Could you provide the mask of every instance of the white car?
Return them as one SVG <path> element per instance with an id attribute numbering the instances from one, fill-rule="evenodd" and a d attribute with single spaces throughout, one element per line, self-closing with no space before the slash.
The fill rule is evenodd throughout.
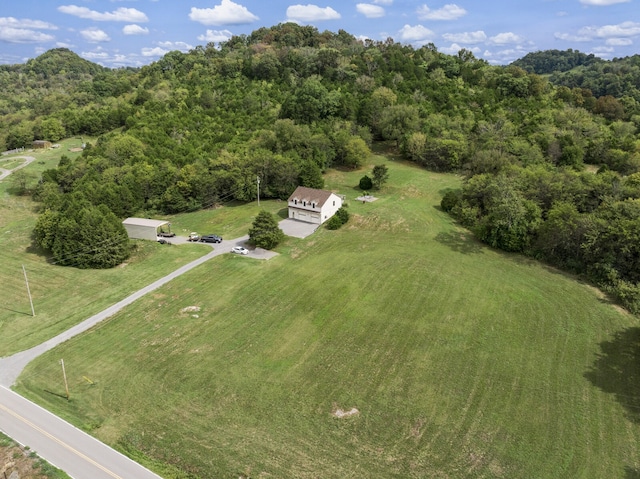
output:
<path id="1" fill-rule="evenodd" d="M 236 246 L 232 248 L 231 252 L 236 254 L 247 255 L 249 252 L 249 250 L 241 246 Z"/>

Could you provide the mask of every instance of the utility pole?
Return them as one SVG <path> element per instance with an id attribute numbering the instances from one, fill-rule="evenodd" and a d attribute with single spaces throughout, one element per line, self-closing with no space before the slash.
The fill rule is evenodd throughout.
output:
<path id="1" fill-rule="evenodd" d="M 64 363 L 64 360 L 62 359 L 61 358 L 60 362 L 62 369 L 65 387 L 66 395 L 68 401 L 69 399 L 69 392 L 66 374 Z"/>
<path id="2" fill-rule="evenodd" d="M 258 206 L 260 206 L 260 178 L 261 177 L 257 176 L 257 198 Z"/>
<path id="3" fill-rule="evenodd" d="M 33 316 L 35 316 L 34 306 L 33 303 L 28 282 L 26 271 L 26 270 L 23 264 L 22 266 L 26 285 L 29 298 L 31 307 L 32 315 Z"/>

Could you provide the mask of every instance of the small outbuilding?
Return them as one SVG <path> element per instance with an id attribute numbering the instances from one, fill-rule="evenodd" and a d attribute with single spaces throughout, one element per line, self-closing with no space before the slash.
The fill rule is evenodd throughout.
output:
<path id="1" fill-rule="evenodd" d="M 34 149 L 47 149 L 52 147 L 52 143 L 50 141 L 42 140 L 36 140 L 34 141 L 33 141 L 32 145 Z"/>
<path id="2" fill-rule="evenodd" d="M 315 224 L 321 224 L 333 216 L 342 205 L 342 198 L 336 194 L 330 191 L 298 186 L 288 200 L 288 217 L 293 219 Z"/>
<path id="3" fill-rule="evenodd" d="M 166 230 L 170 230 L 170 223 L 167 221 L 132 217 L 124 220 L 123 224 L 127 232 L 129 238 L 134 239 L 145 239 L 155 241 L 158 239 L 159 232 L 162 232 L 163 227 L 167 226 Z"/>

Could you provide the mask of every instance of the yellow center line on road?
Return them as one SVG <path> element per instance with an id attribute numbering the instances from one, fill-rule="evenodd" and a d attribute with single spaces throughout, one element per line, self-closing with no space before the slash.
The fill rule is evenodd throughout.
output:
<path id="1" fill-rule="evenodd" d="M 123 479 L 122 477 L 114 473 L 103 466 L 72 447 L 31 422 L 17 413 L 11 410 L 0 403 L 0 409 L 5 411 L 19 420 L 65 448 L 103 471 L 115 479 Z"/>

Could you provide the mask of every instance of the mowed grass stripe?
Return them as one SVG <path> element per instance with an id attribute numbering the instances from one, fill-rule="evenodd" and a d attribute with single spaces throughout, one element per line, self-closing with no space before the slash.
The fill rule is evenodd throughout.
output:
<path id="1" fill-rule="evenodd" d="M 166 477 L 237 477 L 242 474 L 253 477 L 522 477 L 625 477 L 625 472 L 637 467 L 639 429 L 613 395 L 603 392 L 585 376 L 598 358 L 601 343 L 638 322 L 599 300 L 591 288 L 534 262 L 481 247 L 437 208 L 440 191 L 457 184 L 456 177 L 431 174 L 398 162 L 390 162 L 392 185 L 371 205 L 350 201 L 351 223 L 337 232 L 318 230 L 309 240 L 290 240 L 279 249 L 283 254 L 265 263 L 225 254 L 137 302 L 103 326 L 36 360 L 21 379 L 20 390 L 101 438 L 145 459 Z M 71 384 L 72 402 L 40 391 L 60 390 L 58 358 L 64 357 Z M 347 192 L 363 171 L 330 174 L 329 183 Z M 331 412 L 356 407 L 360 414 L 339 420 Z M 201 308 L 196 312 L 184 312 L 190 305 Z"/>

